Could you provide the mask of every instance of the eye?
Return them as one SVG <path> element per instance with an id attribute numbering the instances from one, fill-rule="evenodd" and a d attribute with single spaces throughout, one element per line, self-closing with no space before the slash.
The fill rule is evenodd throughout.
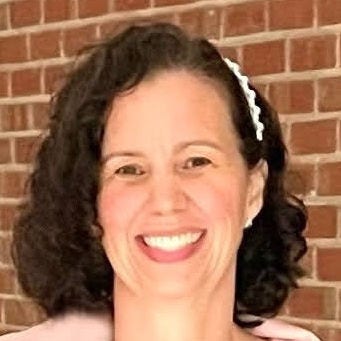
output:
<path id="1" fill-rule="evenodd" d="M 145 174 L 138 165 L 134 164 L 128 164 L 130 165 L 126 165 L 119 168 L 115 171 L 115 175 L 131 177 L 134 176 L 140 176 Z"/>
<path id="2" fill-rule="evenodd" d="M 191 168 L 202 168 L 202 167 L 212 163 L 208 158 L 204 157 L 192 157 L 187 160 L 186 165 L 184 168 L 188 169 Z"/>

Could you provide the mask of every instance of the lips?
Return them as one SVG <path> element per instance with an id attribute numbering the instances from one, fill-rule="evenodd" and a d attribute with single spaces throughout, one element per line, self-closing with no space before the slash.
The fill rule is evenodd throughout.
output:
<path id="1" fill-rule="evenodd" d="M 166 251 L 155 247 L 151 247 L 147 245 L 144 241 L 142 236 L 136 237 L 137 244 L 141 251 L 151 260 L 158 263 L 169 263 L 183 261 L 189 258 L 193 255 L 199 250 L 203 243 L 206 233 L 204 232 L 196 242 L 187 245 L 177 250 L 173 251 Z"/>
<path id="2" fill-rule="evenodd" d="M 150 237 L 165 236 L 165 237 L 169 236 L 173 236 L 182 234 L 187 233 L 192 233 L 201 232 L 205 231 L 205 229 L 194 227 L 184 227 L 180 228 L 167 231 L 163 229 L 164 230 L 158 230 L 146 232 L 142 234 L 140 234 L 136 237 Z"/>

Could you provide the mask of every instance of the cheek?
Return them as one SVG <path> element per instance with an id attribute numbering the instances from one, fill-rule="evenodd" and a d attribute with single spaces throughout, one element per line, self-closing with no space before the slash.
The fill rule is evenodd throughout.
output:
<path id="1" fill-rule="evenodd" d="M 191 188 L 191 196 L 199 208 L 204 212 L 208 220 L 216 219 L 223 219 L 228 216 L 232 224 L 239 226 L 243 218 L 245 206 L 245 189 L 241 182 L 235 177 L 225 178 L 219 180 L 213 181 L 202 182 Z"/>
<path id="2" fill-rule="evenodd" d="M 130 226 L 129 222 L 133 219 L 135 214 L 138 210 L 140 201 L 136 190 L 129 190 L 118 187 L 120 186 L 115 187 L 108 185 L 103 188 L 99 195 L 97 200 L 99 220 L 105 232 L 111 232 L 115 230 L 116 232 L 123 231 L 123 227 Z"/>

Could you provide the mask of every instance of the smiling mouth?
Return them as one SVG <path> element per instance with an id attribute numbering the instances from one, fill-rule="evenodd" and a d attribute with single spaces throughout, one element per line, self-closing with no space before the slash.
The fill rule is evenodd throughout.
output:
<path id="1" fill-rule="evenodd" d="M 190 244 L 193 244 L 199 240 L 202 235 L 203 235 L 204 231 L 198 232 L 188 232 L 180 234 L 168 236 L 141 236 L 142 239 L 145 245 L 167 251 L 172 251 L 180 249 Z"/>
<path id="2" fill-rule="evenodd" d="M 148 237 L 141 235 L 137 236 L 136 239 L 139 247 L 146 256 L 151 260 L 160 263 L 166 263 L 182 261 L 192 256 L 200 247 L 206 234 L 206 230 L 202 230 L 201 232 L 187 232 L 187 233 L 169 236 L 156 236 Z"/>

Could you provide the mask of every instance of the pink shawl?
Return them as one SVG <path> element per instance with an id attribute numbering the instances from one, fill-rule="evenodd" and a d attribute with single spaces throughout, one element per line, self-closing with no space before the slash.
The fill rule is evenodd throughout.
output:
<path id="1" fill-rule="evenodd" d="M 0 341 L 72 341 L 76 340 L 89 341 L 112 341 L 112 322 L 110 316 L 106 315 L 92 315 L 77 313 L 73 313 L 53 319 L 48 320 L 42 323 L 23 331 L 8 334 L 0 337 Z M 306 330 L 286 323 L 276 319 L 268 319 L 260 326 L 249 330 L 249 332 L 260 337 L 268 339 L 271 341 L 318 341 L 320 340 L 312 333 Z"/>

